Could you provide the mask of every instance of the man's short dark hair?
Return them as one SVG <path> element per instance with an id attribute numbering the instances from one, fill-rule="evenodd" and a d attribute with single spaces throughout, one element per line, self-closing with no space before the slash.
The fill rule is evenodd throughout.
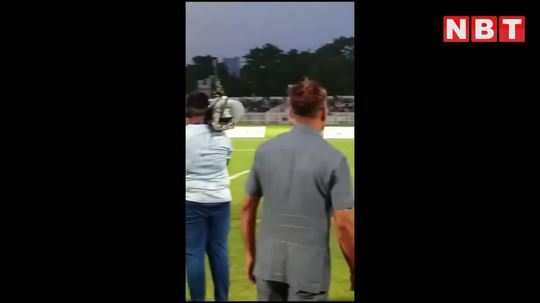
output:
<path id="1" fill-rule="evenodd" d="M 306 79 L 306 80 L 300 82 L 292 87 L 289 92 L 290 104 L 295 114 L 301 116 L 310 117 L 314 117 L 319 111 L 324 109 L 327 96 L 326 89 L 321 86 L 318 82 Z"/>
<path id="2" fill-rule="evenodd" d="M 192 116 L 203 115 L 207 112 L 209 104 L 209 100 L 207 95 L 201 92 L 194 92 L 189 95 L 186 102 L 186 106 L 188 111 Z"/>

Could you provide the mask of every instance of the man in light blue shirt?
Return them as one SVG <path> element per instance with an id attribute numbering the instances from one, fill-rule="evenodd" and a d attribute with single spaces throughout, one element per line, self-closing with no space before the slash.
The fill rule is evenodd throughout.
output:
<path id="1" fill-rule="evenodd" d="M 230 225 L 230 207 L 231 195 L 227 167 L 232 151 L 230 139 L 221 131 L 215 131 L 207 124 L 209 116 L 208 108 L 209 104 L 208 97 L 202 93 L 196 93 L 189 96 L 187 102 L 189 120 L 186 129 L 186 200 L 185 205 L 186 221 L 186 263 L 188 284 L 192 301 L 204 301 L 206 292 L 205 285 L 205 270 L 204 256 L 208 254 L 214 285 L 215 301 L 227 301 L 229 289 L 229 270 L 227 241 Z"/>
<path id="2" fill-rule="evenodd" d="M 231 201 L 231 196 L 228 177 L 227 164 L 231 156 L 232 151 L 230 139 L 226 136 L 224 132 L 212 132 L 207 124 L 190 124 L 186 126 L 186 200 L 202 203 L 217 203 L 227 201 Z"/>

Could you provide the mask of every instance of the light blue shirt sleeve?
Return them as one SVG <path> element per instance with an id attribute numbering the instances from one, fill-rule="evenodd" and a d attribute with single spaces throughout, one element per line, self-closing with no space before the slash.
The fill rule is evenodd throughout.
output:
<path id="1" fill-rule="evenodd" d="M 227 158 L 228 160 L 231 159 L 232 155 L 232 146 L 230 138 L 226 136 L 226 140 L 225 144 L 228 151 L 227 154 Z"/>

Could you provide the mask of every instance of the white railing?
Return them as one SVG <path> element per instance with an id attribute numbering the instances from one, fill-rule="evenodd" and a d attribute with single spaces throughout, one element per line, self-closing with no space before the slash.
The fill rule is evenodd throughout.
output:
<path id="1" fill-rule="evenodd" d="M 247 112 L 241 120 L 239 124 L 254 125 L 279 124 L 289 124 L 288 113 L 286 112 L 277 112 L 255 113 L 251 113 Z M 327 125 L 341 125 L 354 126 L 354 112 L 340 112 L 338 113 L 331 113 L 327 117 Z"/>

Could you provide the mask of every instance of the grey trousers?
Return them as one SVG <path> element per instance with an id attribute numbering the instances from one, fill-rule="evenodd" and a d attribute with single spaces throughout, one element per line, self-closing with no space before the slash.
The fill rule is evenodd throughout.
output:
<path id="1" fill-rule="evenodd" d="M 292 288 L 288 284 L 280 282 L 263 280 L 256 280 L 257 294 L 257 301 L 284 301 L 282 302 L 291 301 L 328 301 L 328 292 L 312 293 Z"/>

